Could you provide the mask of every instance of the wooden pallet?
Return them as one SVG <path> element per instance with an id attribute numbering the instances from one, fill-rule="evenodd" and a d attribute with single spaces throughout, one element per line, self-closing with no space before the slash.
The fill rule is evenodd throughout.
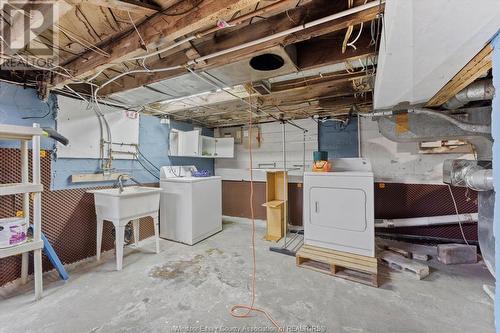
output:
<path id="1" fill-rule="evenodd" d="M 378 269 L 377 258 L 369 257 L 348 253 L 308 245 L 304 245 L 296 254 L 296 260 L 297 266 L 310 269 L 337 277 L 371 286 L 378 287 Z"/>
<path id="2" fill-rule="evenodd" d="M 389 251 L 383 251 L 379 256 L 383 262 L 387 264 L 390 268 L 404 272 L 408 272 L 414 275 L 417 279 L 421 280 L 430 274 L 429 266 L 419 262 L 406 258 L 399 254 Z"/>

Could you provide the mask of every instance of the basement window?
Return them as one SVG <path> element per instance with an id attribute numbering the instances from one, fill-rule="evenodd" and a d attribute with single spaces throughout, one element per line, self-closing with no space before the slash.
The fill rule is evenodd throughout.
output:
<path id="1" fill-rule="evenodd" d="M 250 61 L 250 65 L 253 69 L 261 71 L 270 71 L 275 70 L 281 68 L 284 64 L 284 60 L 281 56 L 274 54 L 270 53 L 266 53 L 258 56 L 253 57 Z"/>

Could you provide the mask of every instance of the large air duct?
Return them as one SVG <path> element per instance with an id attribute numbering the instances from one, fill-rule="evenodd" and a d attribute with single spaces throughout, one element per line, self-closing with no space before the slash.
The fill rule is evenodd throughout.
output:
<path id="1" fill-rule="evenodd" d="M 463 106 L 472 101 L 491 100 L 494 94 L 494 87 L 491 79 L 485 79 L 474 82 L 459 92 L 444 104 L 443 107 L 447 109 L 457 109 Z"/>
<path id="2" fill-rule="evenodd" d="M 466 140 L 474 145 L 479 159 L 486 160 L 491 160 L 492 154 L 492 143 L 491 134 L 487 132 L 490 128 L 491 118 L 491 107 L 483 107 L 479 108 L 472 108 L 465 110 L 463 115 L 455 115 L 423 109 L 409 109 L 407 119 L 404 125 L 405 130 L 401 130 L 400 126 L 396 117 L 390 115 L 395 115 L 393 111 L 385 111 L 375 112 L 370 115 L 376 119 L 378 123 L 380 133 L 391 141 L 404 143 L 430 141 L 460 139 Z M 462 120 L 467 118 L 467 122 Z"/>

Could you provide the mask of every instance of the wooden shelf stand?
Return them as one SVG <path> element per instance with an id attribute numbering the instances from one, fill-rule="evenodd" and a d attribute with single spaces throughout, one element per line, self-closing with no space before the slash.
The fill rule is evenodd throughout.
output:
<path id="1" fill-rule="evenodd" d="M 277 241 L 284 237 L 285 231 L 287 205 L 288 205 L 287 199 L 288 193 L 288 176 L 286 171 L 267 171 L 266 176 L 266 201 L 262 206 L 266 207 L 267 224 L 265 240 L 278 242 Z"/>

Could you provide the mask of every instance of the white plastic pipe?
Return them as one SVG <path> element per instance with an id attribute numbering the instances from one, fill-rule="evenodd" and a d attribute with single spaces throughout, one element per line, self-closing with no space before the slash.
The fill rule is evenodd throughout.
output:
<path id="1" fill-rule="evenodd" d="M 390 219 L 380 219 L 375 221 L 375 228 L 386 228 L 407 227 L 426 226 L 430 226 L 448 224 L 452 224 L 460 222 L 478 222 L 478 213 L 468 213 L 456 215 L 458 214 L 439 216 L 422 217 L 414 218 Z"/>

